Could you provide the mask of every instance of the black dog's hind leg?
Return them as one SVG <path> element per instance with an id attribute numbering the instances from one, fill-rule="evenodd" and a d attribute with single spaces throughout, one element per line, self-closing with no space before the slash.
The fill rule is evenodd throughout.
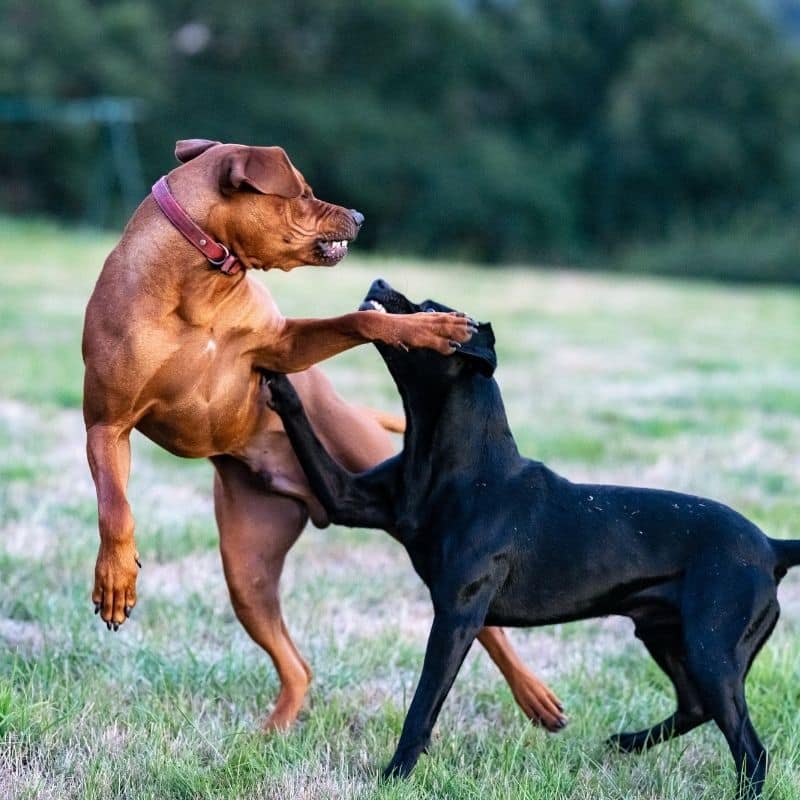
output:
<path id="1" fill-rule="evenodd" d="M 699 690 L 694 684 L 687 670 L 680 622 L 676 614 L 674 624 L 652 628 L 637 624 L 636 633 L 656 662 L 671 680 L 675 690 L 678 708 L 672 715 L 648 729 L 632 733 L 620 733 L 610 737 L 609 743 L 626 752 L 640 751 L 686 733 L 711 719 L 704 710 Z"/>
<path id="2" fill-rule="evenodd" d="M 737 798 L 758 798 L 762 792 L 767 770 L 768 755 L 752 724 L 746 702 L 743 676 L 740 669 L 726 669 L 716 677 L 706 674 L 706 678 L 699 678 L 698 683 L 706 683 L 704 700 L 711 714 L 727 741 L 735 762 L 739 779 Z M 698 670 L 703 670 L 706 666 L 701 666 Z"/>
<path id="3" fill-rule="evenodd" d="M 729 586 L 731 590 L 724 605 L 699 588 L 685 610 L 685 637 L 689 672 L 702 694 L 703 704 L 726 738 L 735 762 L 739 780 L 737 798 L 756 798 L 761 796 L 768 766 L 768 755 L 751 722 L 745 696 L 744 680 L 752 662 L 774 627 L 779 612 L 774 585 L 770 577 L 759 574 L 754 576 L 752 568 L 739 568 L 727 576 L 717 574 L 717 585 Z"/>

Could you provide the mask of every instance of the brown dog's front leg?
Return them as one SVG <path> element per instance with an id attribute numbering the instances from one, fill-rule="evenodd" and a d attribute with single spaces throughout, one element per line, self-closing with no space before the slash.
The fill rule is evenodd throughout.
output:
<path id="1" fill-rule="evenodd" d="M 129 615 L 136 603 L 136 584 L 140 563 L 134 539 L 134 521 L 126 496 L 126 489 L 130 468 L 130 455 L 129 430 L 97 423 L 87 428 L 87 455 L 97 494 L 100 540 L 100 545 L 95 570 L 95 579 L 92 597 L 95 608 L 110 629 L 117 630 Z"/>
<path id="2" fill-rule="evenodd" d="M 254 354 L 255 366 L 281 373 L 290 373 L 300 371 L 351 348 L 367 342 L 378 341 L 394 346 L 432 349 L 444 354 L 450 354 L 471 338 L 476 329 L 474 321 L 459 312 L 445 313 L 385 314 L 375 311 L 360 311 L 326 319 L 284 319 L 279 331 L 268 347 L 257 348 Z"/>
<path id="3" fill-rule="evenodd" d="M 496 627 L 483 627 L 479 633 L 477 638 L 500 670 L 508 683 L 515 700 L 521 709 L 531 721 L 541 723 L 549 732 L 557 732 L 564 728 L 567 722 L 561 702 L 551 689 L 526 667 L 514 650 L 503 629 Z"/>

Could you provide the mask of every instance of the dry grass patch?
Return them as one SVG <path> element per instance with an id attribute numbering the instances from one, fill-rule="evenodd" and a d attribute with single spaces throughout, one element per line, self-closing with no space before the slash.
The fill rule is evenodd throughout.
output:
<path id="1" fill-rule="evenodd" d="M 621 758 L 602 745 L 605 737 L 625 726 L 640 727 L 667 715 L 673 703 L 667 682 L 636 641 L 626 620 L 605 619 L 510 634 L 527 662 L 554 685 L 573 720 L 564 733 L 554 738 L 526 725 L 494 667 L 477 646 L 469 656 L 444 709 L 431 750 L 408 784 L 378 787 L 375 775 L 394 745 L 417 677 L 431 617 L 430 601 L 401 548 L 381 533 L 307 530 L 290 555 L 282 584 L 286 617 L 298 644 L 314 665 L 316 679 L 300 725 L 289 736 L 264 738 L 255 733 L 278 688 L 271 664 L 240 628 L 229 606 L 213 525 L 210 466 L 177 460 L 136 436 L 130 492 L 144 565 L 135 617 L 116 635 L 108 634 L 91 614 L 89 596 L 97 539 L 94 493 L 85 463 L 80 399 L 79 319 L 108 240 L 74 236 L 52 228 L 0 223 L 16 269 L 0 269 L 0 405 L 0 798 L 194 798 L 504 798 L 716 800 L 733 793 L 730 755 L 711 726 L 638 758 Z M 648 484 L 710 495 L 740 508 L 774 536 L 800 536 L 800 348 L 796 347 L 800 302 L 795 293 L 534 270 L 491 270 L 400 261 L 349 260 L 335 270 L 265 276 L 285 314 L 337 314 L 355 307 L 372 278 L 382 275 L 416 299 L 431 296 L 493 321 L 500 349 L 499 378 L 522 450 L 575 479 Z M 789 575 L 780 590 L 783 618 L 751 675 L 748 691 L 754 717 L 775 758 L 769 785 L 776 800 L 800 795 L 800 573 Z M 325 366 L 344 396 L 396 411 L 400 403 L 373 348 L 364 346 Z"/>

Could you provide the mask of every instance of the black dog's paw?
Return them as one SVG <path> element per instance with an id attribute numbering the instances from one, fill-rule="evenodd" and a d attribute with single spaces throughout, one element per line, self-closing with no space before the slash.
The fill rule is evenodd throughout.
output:
<path id="1" fill-rule="evenodd" d="M 384 782 L 395 780 L 401 780 L 408 777 L 412 768 L 403 762 L 393 759 L 387 767 L 383 771 L 381 777 L 381 781 Z"/>
<path id="2" fill-rule="evenodd" d="M 262 370 L 262 377 L 269 390 L 268 406 L 280 414 L 291 413 L 303 409 L 295 389 L 285 374 Z"/>
<path id="3" fill-rule="evenodd" d="M 631 753 L 641 751 L 646 745 L 647 738 L 640 734 L 623 732 L 610 736 L 607 740 L 607 744 L 618 751 L 624 753 Z"/>
<path id="4" fill-rule="evenodd" d="M 405 779 L 410 775 L 417 763 L 421 755 L 428 752 L 429 738 L 423 742 L 407 746 L 396 750 L 388 766 L 384 769 L 381 780 L 385 781 Z"/>

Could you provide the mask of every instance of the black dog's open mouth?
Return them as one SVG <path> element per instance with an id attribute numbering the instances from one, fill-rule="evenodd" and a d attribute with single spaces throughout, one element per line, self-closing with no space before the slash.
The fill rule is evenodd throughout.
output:
<path id="1" fill-rule="evenodd" d="M 358 311 L 373 310 L 383 313 L 388 313 L 384 305 L 379 300 L 367 298 L 358 306 Z"/>
<path id="2" fill-rule="evenodd" d="M 416 312 L 422 309 L 394 289 L 383 279 L 376 279 L 370 287 L 364 299 L 358 307 L 358 311 L 374 311 L 391 314 L 407 314 Z"/>
<path id="3" fill-rule="evenodd" d="M 320 264 L 329 265 L 334 265 L 343 259 L 349 251 L 348 246 L 351 239 L 346 239 L 328 240 L 318 240 L 315 245 L 315 254 Z"/>

